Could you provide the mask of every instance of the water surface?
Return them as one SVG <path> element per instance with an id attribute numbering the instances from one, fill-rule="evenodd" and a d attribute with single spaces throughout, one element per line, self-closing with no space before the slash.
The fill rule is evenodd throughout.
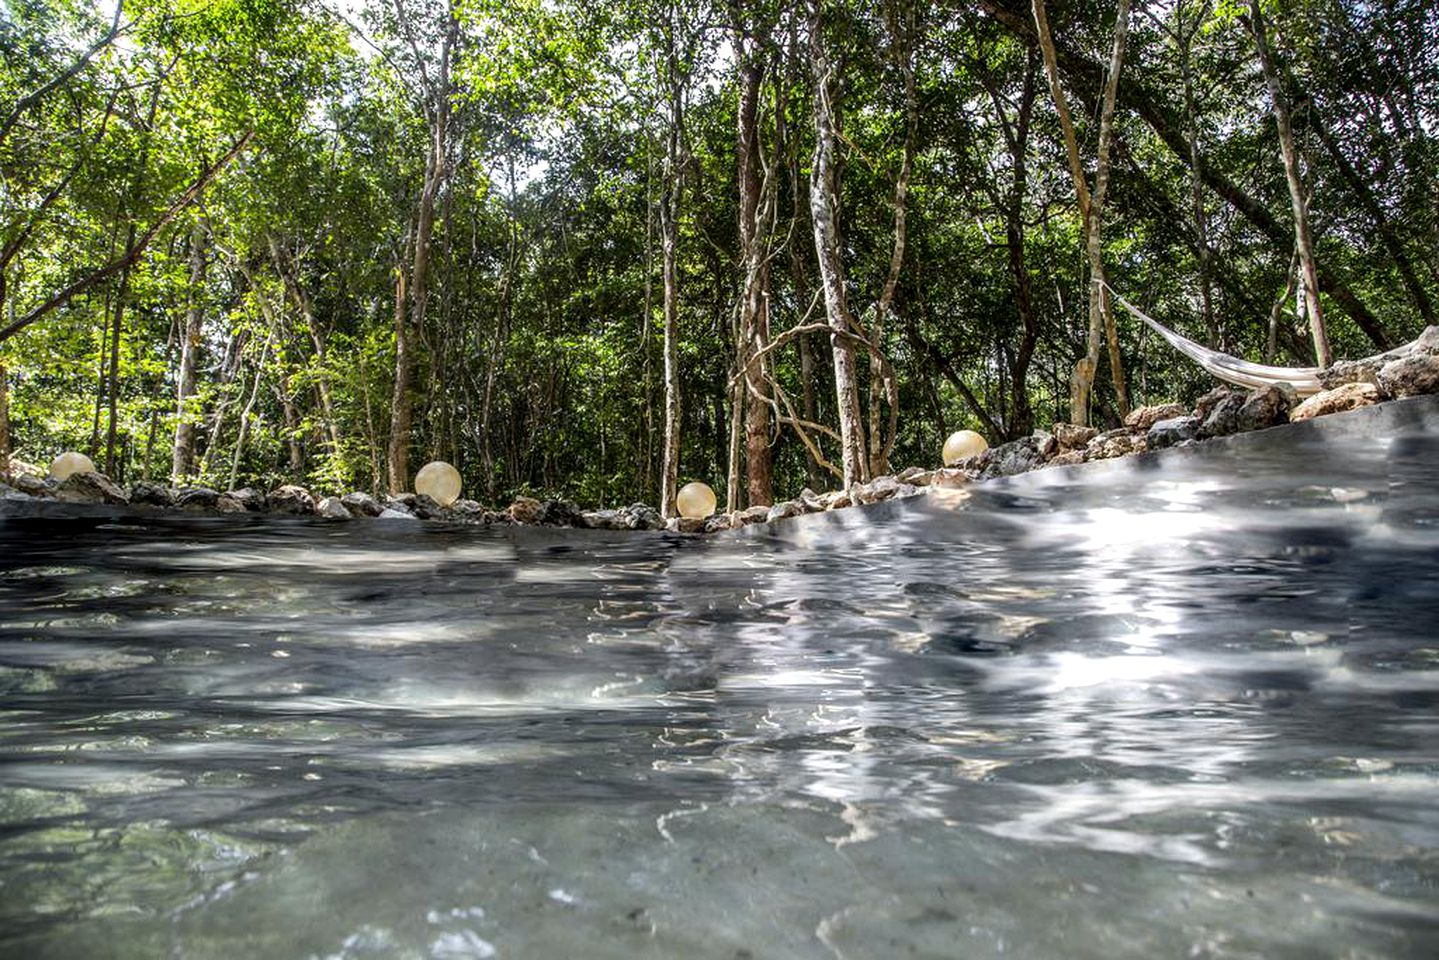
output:
<path id="1" fill-rule="evenodd" d="M 705 539 L 638 534 L 260 519 L 14 517 L 0 520 L 0 955 L 12 957 L 698 957 L 1434 957 L 1439 946 L 1439 406 L 1428 399 L 1122 463 L 1043 472 L 946 500 L 920 498 Z"/>

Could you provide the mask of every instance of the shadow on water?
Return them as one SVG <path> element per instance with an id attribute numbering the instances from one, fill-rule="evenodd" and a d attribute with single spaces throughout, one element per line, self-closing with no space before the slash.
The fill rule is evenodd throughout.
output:
<path id="1" fill-rule="evenodd" d="M 1132 460 L 1053 470 L 975 488 L 967 499 L 910 499 L 703 539 L 587 531 L 159 517 L 11 517 L 0 524 L 0 951 L 13 956 L 616 956 L 776 957 L 973 956 L 1432 956 L 1439 945 L 1439 750 L 1439 493 L 1439 405 L 1424 399 Z"/>

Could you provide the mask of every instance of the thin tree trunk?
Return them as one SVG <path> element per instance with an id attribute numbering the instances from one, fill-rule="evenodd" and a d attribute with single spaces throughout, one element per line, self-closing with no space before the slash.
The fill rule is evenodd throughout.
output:
<path id="1" fill-rule="evenodd" d="M 1098 366 L 1102 342 L 1107 336 L 1113 380 L 1121 415 L 1127 414 L 1129 405 L 1118 344 L 1117 330 L 1103 288 L 1105 277 L 1102 253 L 1102 215 L 1109 174 L 1109 157 L 1113 136 L 1113 115 L 1128 28 L 1129 0 L 1119 0 L 1109 66 L 1102 99 L 1095 179 L 1092 193 L 1088 190 L 1079 157 L 1078 142 L 1058 75 L 1057 56 L 1043 0 L 1033 0 L 1032 8 L 1039 41 L 1056 109 L 1059 114 L 1079 206 L 1085 225 L 1086 251 L 1090 274 L 1088 297 L 1089 319 L 1085 355 L 1075 366 L 1071 384 L 1071 421 L 1082 425 L 1088 423 L 1090 395 Z"/>
<path id="2" fill-rule="evenodd" d="M 130 270 L 128 264 L 120 274 L 113 319 L 110 330 L 110 349 L 107 393 L 108 403 L 108 417 L 105 462 L 105 471 L 111 478 L 120 479 L 119 467 L 116 457 L 118 429 L 119 359 L 124 312 L 128 293 Z M 128 231 L 126 248 L 134 244 L 135 228 L 132 221 Z"/>
<path id="3" fill-rule="evenodd" d="M 660 207 L 660 225 L 662 258 L 665 412 L 660 498 L 661 515 L 667 518 L 674 515 L 678 481 L 680 451 L 681 395 L 678 347 L 678 223 L 679 197 L 682 184 L 681 151 L 684 110 L 682 83 L 675 35 L 676 6 L 671 4 L 666 25 L 666 56 L 665 65 L 669 116 Z"/>
<path id="4" fill-rule="evenodd" d="M 172 480 L 178 484 L 194 472 L 194 446 L 196 430 L 196 411 L 190 409 L 190 399 L 196 391 L 199 352 L 203 342 L 204 297 L 203 292 L 206 268 L 205 245 L 206 234 L 203 222 L 197 218 L 190 238 L 190 263 L 187 314 L 181 342 L 181 352 L 177 390 L 177 414 L 171 470 Z"/>
<path id="5" fill-rule="evenodd" d="M 818 264 L 821 277 L 833 357 L 838 415 L 840 424 L 843 483 L 846 488 L 869 480 L 853 346 L 848 338 L 854 327 L 848 306 L 838 232 L 838 187 L 835 168 L 836 120 L 832 97 L 833 68 L 829 62 L 822 31 L 819 0 L 808 0 L 810 63 L 814 78 L 814 119 L 816 138 L 810 181 L 810 207 Z"/>
<path id="6" fill-rule="evenodd" d="M 1249 25 L 1256 44 L 1259 59 L 1269 89 L 1293 211 L 1296 246 L 1298 250 L 1308 318 L 1318 365 L 1323 369 L 1331 365 L 1332 358 L 1320 300 L 1318 274 L 1316 268 L 1305 193 L 1293 131 L 1288 101 L 1282 89 L 1278 70 L 1268 42 L 1266 26 L 1257 0 L 1250 0 Z"/>
<path id="7" fill-rule="evenodd" d="M 758 110 L 764 71 L 759 39 L 745 35 L 745 25 L 736 25 L 740 79 L 737 127 L 739 226 L 743 280 L 736 345 L 736 365 L 744 372 L 734 417 L 743 415 L 747 497 L 749 505 L 773 502 L 770 439 L 770 407 L 763 361 L 756 369 L 749 364 L 750 357 L 763 350 L 769 335 L 768 307 L 770 279 L 767 224 L 773 201 L 767 202 L 771 177 L 762 176 L 762 159 L 758 125 Z M 739 506 L 736 490 L 735 503 L 732 509 Z"/>
<path id="8" fill-rule="evenodd" d="M 8 403 L 8 376 L 4 362 L 0 359 L 0 476 L 9 476 L 9 467 L 12 448 L 11 443 Z"/>
<path id="9" fill-rule="evenodd" d="M 248 399 L 241 413 L 237 436 L 233 451 L 228 481 L 228 486 L 231 490 L 236 486 L 244 447 L 247 437 L 250 420 L 256 404 L 263 375 L 273 343 L 275 331 L 272 325 L 264 343 L 255 371 L 255 375 Z"/>
<path id="10" fill-rule="evenodd" d="M 450 59 L 458 33 L 458 21 L 450 10 L 438 67 L 438 79 L 433 88 L 427 91 L 430 141 L 424 182 L 418 204 L 413 243 L 414 260 L 411 273 L 408 317 L 402 303 L 397 308 L 395 373 L 387 463 L 390 493 L 399 493 L 409 488 L 409 450 L 413 420 L 413 395 L 414 363 L 410 355 L 411 334 L 423 331 L 428 301 L 428 268 L 437 197 L 448 175 L 449 128 L 451 109 Z"/>

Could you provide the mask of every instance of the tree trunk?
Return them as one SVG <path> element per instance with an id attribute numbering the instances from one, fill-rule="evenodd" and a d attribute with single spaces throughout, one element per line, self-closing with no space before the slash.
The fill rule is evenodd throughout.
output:
<path id="1" fill-rule="evenodd" d="M 737 26 L 737 43 L 740 76 L 737 133 L 739 208 L 739 230 L 743 278 L 736 345 L 736 363 L 744 373 L 738 398 L 742 401 L 748 505 L 773 503 L 770 441 L 770 411 L 764 362 L 751 366 L 750 359 L 765 348 L 769 335 L 768 305 L 769 295 L 768 220 L 771 207 L 765 204 L 770 180 L 767 174 L 762 178 L 762 161 L 757 116 L 764 71 L 759 43 Z"/>
<path id="2" fill-rule="evenodd" d="M 1056 109 L 1059 114 L 1079 207 L 1085 226 L 1086 251 L 1090 274 L 1088 297 L 1089 317 L 1085 356 L 1076 364 L 1071 382 L 1071 421 L 1081 425 L 1088 424 L 1090 395 L 1098 367 L 1102 342 L 1107 335 L 1113 380 L 1122 417 L 1128 410 L 1128 401 L 1118 343 L 1117 332 L 1102 285 L 1105 279 L 1102 254 L 1102 215 L 1109 174 L 1109 157 L 1113 136 L 1113 116 L 1128 27 L 1129 0 L 1119 0 L 1115 23 L 1111 56 L 1102 99 L 1095 180 L 1092 193 L 1087 187 L 1079 155 L 1078 142 L 1058 75 L 1057 55 L 1047 17 L 1044 0 L 1033 0 L 1032 9 L 1037 33 Z"/>
<path id="3" fill-rule="evenodd" d="M 119 356 L 124 313 L 128 294 L 130 267 L 126 266 L 120 274 L 111 332 L 107 393 L 108 405 L 108 417 L 105 461 L 105 473 L 114 479 L 120 480 L 120 472 L 117 458 L 119 370 Z M 127 248 L 134 244 L 135 228 L 132 221 L 128 231 Z"/>
<path id="4" fill-rule="evenodd" d="M 853 346 L 850 339 L 854 327 L 848 307 L 838 232 L 838 187 L 835 168 L 835 112 L 831 97 L 833 71 L 823 39 L 819 0 L 808 0 L 810 63 L 814 78 L 814 119 L 816 139 L 810 179 L 810 206 L 814 237 L 833 355 L 838 417 L 840 424 L 843 482 L 846 488 L 869 480 Z"/>
<path id="5" fill-rule="evenodd" d="M 1269 89 L 1293 211 L 1296 246 L 1298 251 L 1307 313 L 1318 365 L 1323 369 L 1331 365 L 1332 358 L 1319 295 L 1319 284 L 1313 249 L 1306 198 L 1293 131 L 1288 101 L 1282 89 L 1279 73 L 1268 43 L 1266 28 L 1258 0 L 1249 0 L 1249 25 L 1256 44 L 1259 59 Z"/>
<path id="6" fill-rule="evenodd" d="M 414 362 L 411 356 L 411 333 L 417 333 L 424 328 L 428 299 L 428 268 L 437 197 L 448 175 L 448 152 L 451 109 L 450 61 L 458 32 L 458 23 L 452 11 L 447 16 L 447 27 L 438 66 L 438 79 L 428 91 L 429 151 L 423 185 L 418 203 L 413 240 L 414 259 L 409 281 L 408 317 L 404 303 L 397 295 L 395 372 L 387 466 L 390 493 L 404 492 L 409 486 L 409 450 L 413 420 L 413 394 Z"/>
<path id="7" fill-rule="evenodd" d="M 661 515 L 667 518 L 674 515 L 678 481 L 680 450 L 681 403 L 678 346 L 678 214 L 682 175 L 681 139 L 684 114 L 683 92 L 674 31 L 675 10 L 672 6 L 666 28 L 667 47 L 665 64 L 669 118 L 660 205 L 660 232 L 661 236 L 665 409 L 660 498 Z"/>
<path id="8" fill-rule="evenodd" d="M 8 406 L 8 377 L 6 367 L 0 359 L 0 476 L 9 476 L 9 466 L 12 447 L 11 442 Z"/>
<path id="9" fill-rule="evenodd" d="M 171 472 L 172 480 L 178 484 L 194 473 L 194 446 L 196 430 L 196 411 L 191 409 L 190 399 L 196 392 L 198 360 L 203 338 L 204 299 L 203 290 L 206 268 L 204 223 L 197 219 L 191 233 L 188 305 L 182 337 L 177 392 L 177 414 Z"/>

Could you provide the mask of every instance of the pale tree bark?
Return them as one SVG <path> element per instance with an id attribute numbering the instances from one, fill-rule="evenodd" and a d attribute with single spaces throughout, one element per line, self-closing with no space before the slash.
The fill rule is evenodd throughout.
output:
<path id="1" fill-rule="evenodd" d="M 8 476 L 11 451 L 11 443 L 8 406 L 8 374 L 2 358 L 0 360 L 0 476 Z"/>
<path id="2" fill-rule="evenodd" d="M 668 125 L 659 210 L 662 266 L 662 280 L 664 380 L 664 429 L 660 496 L 662 517 L 674 516 L 679 472 L 681 411 L 681 395 L 678 344 L 678 220 L 683 171 L 682 140 L 685 108 L 684 85 L 676 35 L 679 10 L 675 2 L 668 6 L 664 32 L 665 44 L 663 69 Z"/>
<path id="3" fill-rule="evenodd" d="M 1288 100 L 1283 91 L 1275 59 L 1268 42 L 1267 31 L 1258 0 L 1250 0 L 1248 24 L 1255 41 L 1259 59 L 1269 89 L 1293 211 L 1295 236 L 1307 314 L 1318 365 L 1323 368 L 1330 366 L 1332 359 L 1319 293 L 1319 286 L 1308 213 L 1308 207 L 1293 130 Z"/>
<path id="4" fill-rule="evenodd" d="M 177 389 L 177 414 L 171 470 L 172 481 L 179 483 L 194 473 L 194 453 L 197 411 L 191 409 L 191 399 L 196 391 L 199 353 L 202 345 L 204 312 L 204 287 L 206 271 L 205 232 L 204 223 L 197 219 L 191 232 L 188 299 L 186 318 L 181 337 L 181 350 Z"/>
<path id="5" fill-rule="evenodd" d="M 397 301 L 395 368 L 392 397 L 390 433 L 387 455 L 387 479 L 390 493 L 404 492 L 409 486 L 409 451 L 413 422 L 414 364 L 412 339 L 424 326 L 428 302 L 428 269 L 435 216 L 436 201 L 449 173 L 448 157 L 452 108 L 451 59 L 455 52 L 458 35 L 458 21 L 452 8 L 447 13 L 447 22 L 433 82 L 426 83 L 424 110 L 428 126 L 429 146 L 423 183 L 417 206 L 412 242 L 414 259 L 410 269 L 408 303 Z M 396 285 L 405 283 L 402 276 Z"/>
<path id="6" fill-rule="evenodd" d="M 1080 213 L 1085 225 L 1086 253 L 1090 275 L 1089 294 L 1089 318 L 1085 356 L 1076 364 L 1071 381 L 1071 421 L 1083 425 L 1088 423 L 1090 398 L 1099 362 L 1101 346 L 1107 335 L 1112 376 L 1121 414 L 1128 413 L 1128 400 L 1115 326 L 1103 287 L 1105 278 L 1102 253 L 1102 216 L 1109 175 L 1109 157 L 1113 136 L 1113 114 L 1128 28 L 1129 0 L 1119 0 L 1109 66 L 1102 97 L 1094 188 L 1089 188 L 1080 158 L 1078 140 L 1059 77 L 1056 52 L 1044 0 L 1032 0 L 1032 12 L 1052 97 L 1059 117 Z"/>
<path id="7" fill-rule="evenodd" d="M 854 352 L 851 337 L 854 325 L 847 299 L 838 231 L 838 187 L 835 166 L 836 135 L 834 106 L 832 100 L 834 73 L 822 33 L 821 12 L 822 0 L 807 0 L 811 71 L 814 78 L 814 107 L 815 143 L 810 182 L 811 218 L 832 349 L 840 434 L 842 477 L 845 488 L 870 480 Z"/>

